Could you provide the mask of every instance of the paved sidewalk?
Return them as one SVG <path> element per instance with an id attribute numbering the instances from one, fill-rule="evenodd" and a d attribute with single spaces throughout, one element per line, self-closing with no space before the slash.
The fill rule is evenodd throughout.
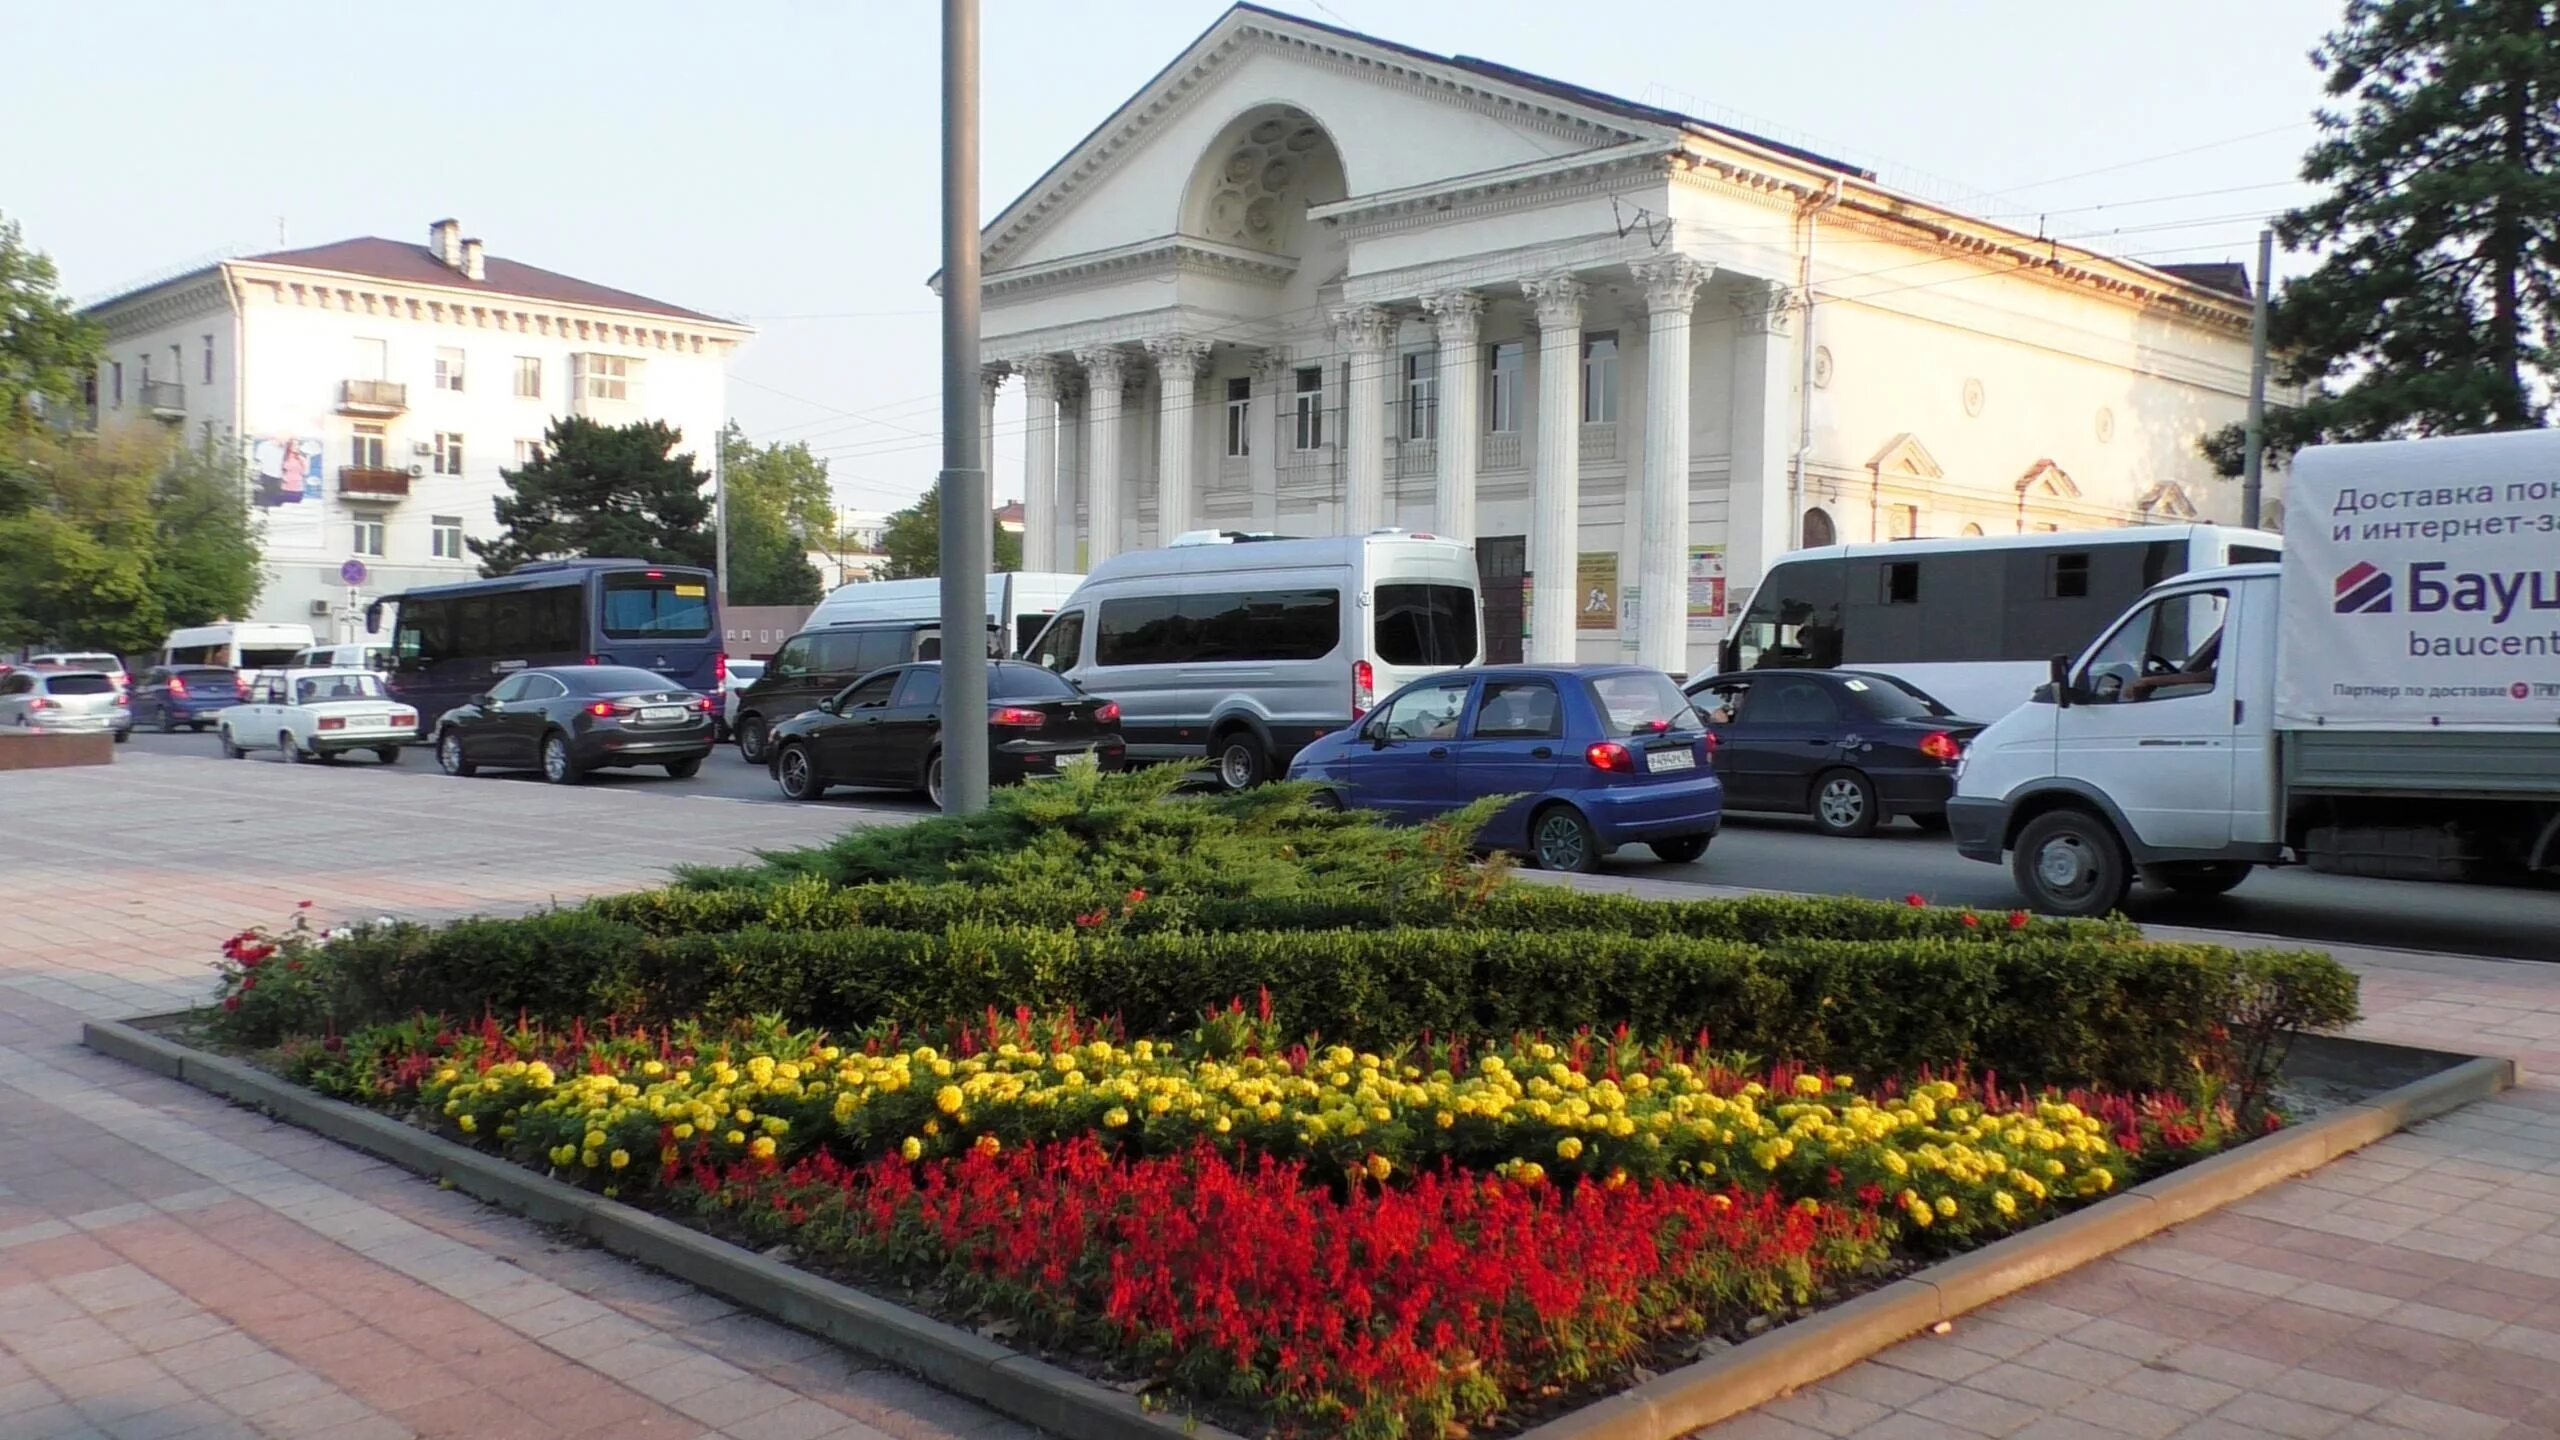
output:
<path id="1" fill-rule="evenodd" d="M 363 773 L 144 758 L 99 771 L 0 775 L 0 890 L 17 920 L 0 955 L 0 1437 L 349 1436 L 1011 1437 L 1027 1433 L 971 1403 L 892 1373 L 332 1145 L 79 1050 L 78 1019 L 168 1008 L 201 996 L 220 937 L 311 898 L 326 919 L 507 909 L 654 881 L 666 865 L 807 842 L 887 815 L 501 783 L 383 787 Z M 2343 951 L 2365 979 L 2366 1035 L 2521 1058 L 2528 1084 L 2015 1298 L 1706 1434 L 1713 1440 L 1815 1437 L 2560 1437 L 2560 1085 L 2560 966 Z M 1603 880 L 1610 887 L 1695 897 L 1697 888 Z"/>

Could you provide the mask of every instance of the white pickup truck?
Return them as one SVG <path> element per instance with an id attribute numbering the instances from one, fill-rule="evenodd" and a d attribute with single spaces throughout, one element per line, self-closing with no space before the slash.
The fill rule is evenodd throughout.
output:
<path id="1" fill-rule="evenodd" d="M 215 716 L 224 756 L 237 759 L 256 749 L 277 748 L 290 762 L 327 761 L 354 750 L 372 750 L 384 764 L 398 763 L 402 745 L 415 738 L 418 720 L 415 708 L 389 697 L 379 676 L 368 669 L 288 669 L 260 678 L 247 701 L 221 709 Z"/>
<path id="2" fill-rule="evenodd" d="M 2228 892 L 2260 865 L 2289 864 L 2370 877 L 2453 880 L 2560 870 L 2560 430 L 2312 448 L 2295 457 L 2282 561 L 2187 573 L 2152 589 L 2078 656 L 2055 656 L 2050 684 L 1970 742 L 1947 813 L 1961 854 L 2010 866 L 2020 891 L 2036 909 L 2073 916 L 2116 910 L 2138 877 L 2190 895 Z"/>

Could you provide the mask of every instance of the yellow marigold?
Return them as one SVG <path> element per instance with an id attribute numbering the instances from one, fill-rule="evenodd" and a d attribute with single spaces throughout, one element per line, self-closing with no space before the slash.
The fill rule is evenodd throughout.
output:
<path id="1" fill-rule="evenodd" d="M 459 1116 L 457 1124 L 464 1133 L 472 1133 L 476 1131 L 476 1117 L 466 1113 Z"/>
<path id="2" fill-rule="evenodd" d="M 694 1126 L 689 1123 L 678 1123 L 673 1127 L 672 1134 L 675 1140 L 682 1141 L 691 1139 L 695 1132 Z"/>
<path id="3" fill-rule="evenodd" d="M 1583 1142 L 1577 1137 L 1568 1135 L 1557 1142 L 1556 1151 L 1560 1158 L 1570 1161 L 1579 1158 L 1583 1152 Z"/>
<path id="4" fill-rule="evenodd" d="M 741 1130 L 731 1129 L 724 1136 L 725 1141 L 732 1145 L 743 1145 L 747 1138 Z"/>
<path id="5" fill-rule="evenodd" d="M 958 1085 L 946 1084 L 935 1093 L 935 1107 L 944 1114 L 954 1114 L 962 1108 L 964 1097 Z"/>
<path id="6" fill-rule="evenodd" d="M 642 1072 L 645 1076 L 656 1077 L 664 1074 L 665 1068 L 662 1062 L 655 1060 L 645 1061 L 642 1067 Z"/>
<path id="7" fill-rule="evenodd" d="M 1114 1106 L 1103 1114 L 1103 1124 L 1109 1128 L 1120 1128 L 1126 1126 L 1129 1120 L 1129 1114 L 1125 1108 Z"/>
<path id="8" fill-rule="evenodd" d="M 982 1155 L 993 1156 L 999 1154 L 1002 1147 L 999 1138 L 991 1134 L 980 1136 L 973 1147 Z"/>
<path id="9" fill-rule="evenodd" d="M 2015 1199 L 2007 1190 L 1995 1190 L 1991 1198 L 1991 1202 L 1995 1211 L 2003 1217 L 2013 1217 L 2017 1212 L 2017 1204 Z"/>
<path id="10" fill-rule="evenodd" d="M 619 1147 L 610 1152 L 608 1159 L 610 1167 L 615 1170 L 620 1170 L 626 1168 L 631 1160 L 627 1151 Z"/>
<path id="11" fill-rule="evenodd" d="M 589 1150 L 599 1150 L 605 1147 L 607 1137 L 600 1131 L 590 1129 L 583 1138 L 583 1148 Z"/>
<path id="12" fill-rule="evenodd" d="M 1824 1090 L 1824 1083 L 1820 1077 L 1809 1073 L 1798 1075 L 1794 1082 L 1794 1091 L 1801 1096 L 1812 1097 L 1821 1095 Z"/>
<path id="13" fill-rule="evenodd" d="M 749 1145 L 749 1152 L 754 1158 L 761 1159 L 771 1158 L 775 1152 L 775 1142 L 770 1136 L 758 1136 Z M 619 1164 L 622 1152 L 616 1151 L 615 1156 Z"/>
<path id="14" fill-rule="evenodd" d="M 911 1136 L 902 1141 L 900 1151 L 901 1157 L 910 1162 L 918 1160 L 921 1156 L 923 1147 L 920 1140 Z"/>
<path id="15" fill-rule="evenodd" d="M 1393 1171 L 1392 1163 L 1384 1156 L 1372 1153 L 1367 1159 L 1365 1167 L 1368 1175 L 1373 1180 L 1382 1182 L 1388 1179 Z"/>
<path id="16" fill-rule="evenodd" d="M 1959 1206 L 1957 1201 L 1951 1196 L 1940 1196 L 1935 1203 L 1937 1214 L 1942 1218 L 1952 1218 L 1958 1214 Z"/>

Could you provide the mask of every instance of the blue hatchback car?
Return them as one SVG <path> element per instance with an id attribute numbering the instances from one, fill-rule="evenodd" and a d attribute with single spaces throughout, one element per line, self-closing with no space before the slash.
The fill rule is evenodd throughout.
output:
<path id="1" fill-rule="evenodd" d="M 1524 798 L 1500 812 L 1480 838 L 1487 847 L 1520 853 L 1545 869 L 1588 872 L 1619 846 L 1641 842 L 1665 860 L 1683 864 L 1701 858 L 1721 825 L 1723 794 L 1712 764 L 1712 738 L 1678 685 L 1660 671 L 1629 665 L 1505 666 L 1450 672 L 1423 679 L 1394 692 L 1352 727 L 1324 737 L 1297 754 L 1289 778 L 1317 781 L 1334 800 L 1409 822 L 1430 819 L 1486 795 L 1516 793 Z"/>

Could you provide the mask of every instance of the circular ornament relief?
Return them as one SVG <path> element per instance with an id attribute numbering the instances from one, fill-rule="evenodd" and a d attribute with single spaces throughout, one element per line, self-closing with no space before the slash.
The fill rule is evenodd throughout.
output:
<path id="1" fill-rule="evenodd" d="M 1964 411 L 1968 417 L 1977 417 L 1982 414 L 1986 398 L 1982 382 L 1976 378 L 1968 378 L 1964 383 L 1962 391 L 1962 402 Z"/>

